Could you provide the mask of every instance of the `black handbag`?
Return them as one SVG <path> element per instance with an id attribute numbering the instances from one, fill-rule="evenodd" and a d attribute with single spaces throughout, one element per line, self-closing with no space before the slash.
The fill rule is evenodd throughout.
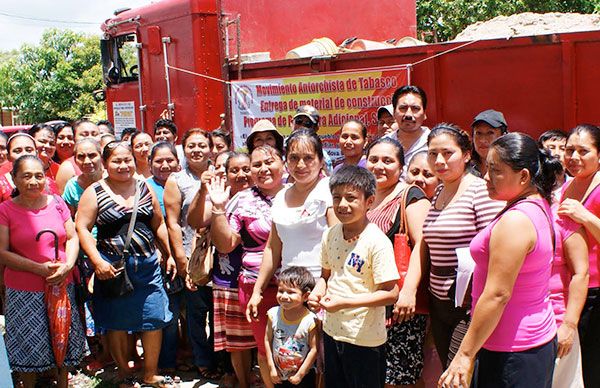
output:
<path id="1" fill-rule="evenodd" d="M 94 292 L 106 298 L 117 298 L 128 294 L 132 292 L 134 288 L 132 283 L 128 275 L 126 267 L 126 260 L 129 255 L 129 250 L 137 216 L 140 194 L 140 190 L 136 181 L 136 189 L 134 199 L 134 205 L 122 254 L 121 259 L 111 263 L 113 267 L 117 270 L 115 277 L 109 279 L 103 280 L 96 278 L 94 284 Z"/>
<path id="2" fill-rule="evenodd" d="M 161 269 L 162 276 L 164 288 L 168 295 L 174 294 L 179 292 L 184 289 L 185 285 L 183 279 L 179 276 L 175 276 L 175 280 L 171 280 L 171 274 L 166 273 L 164 269 Z"/>
<path id="3" fill-rule="evenodd" d="M 121 259 L 112 263 L 112 266 L 117 270 L 117 274 L 112 278 L 104 280 L 96 279 L 94 285 L 94 292 L 97 293 L 106 298 L 117 298 L 128 294 L 133 291 L 133 286 L 127 273 L 125 266 L 125 259 Z"/>

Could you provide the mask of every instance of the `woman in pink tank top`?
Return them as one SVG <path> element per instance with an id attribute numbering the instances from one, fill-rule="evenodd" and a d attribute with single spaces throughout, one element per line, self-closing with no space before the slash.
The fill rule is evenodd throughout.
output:
<path id="1" fill-rule="evenodd" d="M 589 268 L 589 280 L 587 298 L 578 323 L 578 327 L 581 346 L 583 380 L 586 387 L 600 387 L 600 334 L 600 263 L 599 259 L 600 249 L 600 189 L 600 175 L 598 168 L 600 161 L 600 128 L 593 125 L 582 124 L 572 130 L 568 138 L 565 153 L 565 163 L 568 170 L 574 179 L 565 184 L 560 205 L 557 212 L 560 222 L 576 224 L 573 231 L 582 226 L 585 230 L 588 242 Z"/>
<path id="2" fill-rule="evenodd" d="M 471 324 L 453 361 L 440 378 L 438 386 L 468 387 L 472 376 L 477 387 L 503 387 L 550 388 L 557 350 L 555 318 L 549 296 L 548 284 L 550 279 L 554 247 L 554 234 L 549 203 L 556 174 L 561 164 L 546 151 L 539 151 L 535 140 L 524 134 L 510 133 L 495 140 L 487 156 L 488 170 L 485 177 L 490 198 L 507 202 L 505 209 L 471 241 L 470 250 L 476 264 L 473 276 L 473 310 Z M 478 362 L 477 372 L 473 373 L 476 358 Z"/>

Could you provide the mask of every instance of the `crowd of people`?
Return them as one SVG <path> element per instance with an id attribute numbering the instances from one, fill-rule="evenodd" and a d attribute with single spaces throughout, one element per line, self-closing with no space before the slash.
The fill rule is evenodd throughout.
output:
<path id="1" fill-rule="evenodd" d="M 115 363 L 119 387 L 175 387 L 177 372 L 193 372 L 224 387 L 423 387 L 423 372 L 433 361 L 443 368 L 437 387 L 600 387 L 598 364 L 600 274 L 597 261 L 600 236 L 600 128 L 582 123 L 567 133 L 552 129 L 536 140 L 525 134 L 510 131 L 505 116 L 492 108 L 475 115 L 469 133 L 449 122 L 425 128 L 427 96 L 418 86 L 403 86 L 394 92 L 391 105 L 378 108 L 378 128 L 371 136 L 363 122 L 349 119 L 339 130 L 339 146 L 343 159 L 333 162 L 318 136 L 320 113 L 312 106 L 299 107 L 287 139 L 268 119 L 258 120 L 247 138 L 244 152 L 233 150 L 229 132 L 220 129 L 210 132 L 195 127 L 184 132 L 179 146 L 177 125 L 169 119 L 158 119 L 150 133 L 127 128 L 116 138 L 110 121 L 34 125 L 28 133 L 0 134 L 0 257 L 8 359 L 16 383 L 33 388 L 40 377 L 55 379 L 59 387 L 68 387 L 69 371 L 78 366 L 92 372 Z M 69 318 L 60 361 L 48 292 L 62 288 Z"/>

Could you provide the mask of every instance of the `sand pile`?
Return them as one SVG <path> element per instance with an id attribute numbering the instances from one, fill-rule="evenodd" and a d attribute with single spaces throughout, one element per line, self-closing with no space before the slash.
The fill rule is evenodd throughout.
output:
<path id="1" fill-rule="evenodd" d="M 479 39 L 486 39 L 507 38 L 521 36 L 542 35 L 546 34 L 596 30 L 600 30 L 600 15 L 592 14 L 564 13 L 552 13 L 540 14 L 528 12 L 509 16 L 499 16 L 484 22 L 478 22 L 469 26 L 464 30 L 458 34 L 454 41 L 467 41 Z"/>

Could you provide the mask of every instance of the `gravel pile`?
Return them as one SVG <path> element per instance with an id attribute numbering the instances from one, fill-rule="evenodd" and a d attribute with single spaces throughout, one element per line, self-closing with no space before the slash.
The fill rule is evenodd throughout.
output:
<path id="1" fill-rule="evenodd" d="M 546 34 L 596 30 L 600 30 L 600 15 L 592 14 L 564 13 L 551 13 L 541 14 L 528 12 L 509 16 L 499 16 L 484 22 L 478 22 L 469 26 L 464 30 L 458 34 L 454 41 L 469 41 L 479 39 L 488 39 L 507 38 L 521 36 L 542 35 Z"/>

